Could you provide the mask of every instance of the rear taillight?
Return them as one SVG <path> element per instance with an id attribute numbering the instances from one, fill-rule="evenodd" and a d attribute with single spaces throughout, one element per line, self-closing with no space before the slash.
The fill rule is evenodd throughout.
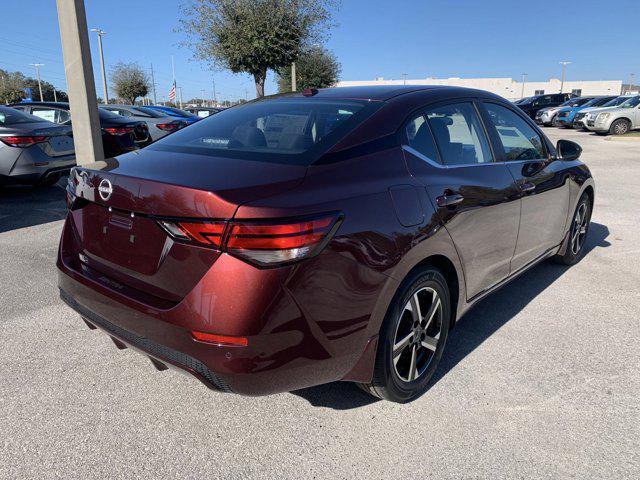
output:
<path id="1" fill-rule="evenodd" d="M 166 131 L 171 132 L 179 129 L 180 128 L 180 124 L 176 123 L 158 123 L 160 124 L 156 124 L 156 127 L 164 131 Z"/>
<path id="2" fill-rule="evenodd" d="M 278 265 L 302 259 L 311 255 L 321 248 L 337 221 L 339 217 L 330 216 L 314 219 L 282 223 L 231 223 L 226 240 L 226 249 L 228 253 L 260 266 Z"/>
<path id="3" fill-rule="evenodd" d="M 133 127 L 105 127 L 104 126 L 103 131 L 112 135 L 123 135 L 133 133 L 134 129 Z"/>
<path id="4" fill-rule="evenodd" d="M 192 330 L 191 334 L 194 339 L 200 342 L 208 343 L 216 345 L 225 346 L 248 346 L 248 339 L 245 337 L 239 337 L 223 335 L 214 334 L 205 332 L 193 331 Z"/>
<path id="5" fill-rule="evenodd" d="M 31 146 L 37 143 L 45 142 L 48 138 L 45 136 L 0 136 L 0 141 L 10 146 L 19 148 L 23 148 Z"/>
<path id="6" fill-rule="evenodd" d="M 222 239 L 226 223 L 224 222 L 179 222 L 164 220 L 159 220 L 158 223 L 167 233 L 174 238 L 185 241 L 190 241 L 198 244 L 220 248 L 222 244 Z"/>
<path id="7" fill-rule="evenodd" d="M 158 220 L 158 224 L 174 239 L 191 242 L 203 246 L 213 247 L 260 267 L 273 267 L 297 261 L 318 254 L 337 230 L 342 217 L 336 214 L 307 219 L 258 221 L 206 222 L 190 222 L 167 220 Z"/>

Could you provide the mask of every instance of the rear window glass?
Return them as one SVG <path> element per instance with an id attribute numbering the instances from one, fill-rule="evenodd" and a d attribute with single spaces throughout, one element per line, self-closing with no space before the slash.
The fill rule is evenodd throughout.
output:
<path id="1" fill-rule="evenodd" d="M 8 126 L 18 124 L 42 122 L 42 119 L 25 113 L 10 107 L 0 107 L 0 125 L 4 126 Z"/>
<path id="2" fill-rule="evenodd" d="M 379 102 L 359 101 L 335 101 L 308 99 L 287 98 L 260 101 L 232 108 L 210 116 L 184 130 L 179 131 L 155 143 L 149 148 L 159 150 L 203 154 L 268 162 L 305 165 L 311 163 L 380 106 Z"/>

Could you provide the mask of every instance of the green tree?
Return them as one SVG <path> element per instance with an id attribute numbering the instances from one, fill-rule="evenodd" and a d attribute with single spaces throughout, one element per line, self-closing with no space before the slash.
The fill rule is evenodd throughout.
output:
<path id="1" fill-rule="evenodd" d="M 31 77 L 27 77 L 20 72 L 11 72 L 0 69 L 0 102 L 6 103 L 10 103 L 18 101 L 25 97 L 24 88 L 32 88 L 32 98 L 37 101 L 40 100 L 38 84 L 37 80 Z M 68 101 L 68 96 L 64 91 L 58 90 L 50 83 L 43 80 L 41 83 L 44 101 L 53 101 L 57 98 L 58 101 Z M 54 97 L 54 88 L 56 93 Z"/>
<path id="2" fill-rule="evenodd" d="M 228 69 L 235 73 L 248 73 L 254 77 L 257 97 L 264 97 L 264 86 L 268 70 L 278 71 L 296 60 L 305 45 L 323 40 L 331 23 L 331 9 L 338 5 L 336 0 L 195 0 L 188 6 L 183 8 L 182 31 L 186 33 L 188 40 L 184 43 L 191 48 L 196 59 L 206 61 L 214 68 Z"/>
<path id="3" fill-rule="evenodd" d="M 136 63 L 127 63 L 119 62 L 111 70 L 111 77 L 112 87 L 117 96 L 124 99 L 133 105 L 138 97 L 142 97 L 146 96 L 149 90 L 151 82 L 145 70 Z"/>
<path id="4" fill-rule="evenodd" d="M 304 49 L 296 62 L 296 85 L 298 90 L 302 90 L 308 88 L 326 88 L 335 84 L 338 80 L 341 68 L 340 64 L 332 53 L 320 46 L 315 45 Z M 278 88 L 280 93 L 291 92 L 291 68 L 288 66 L 278 71 Z"/>

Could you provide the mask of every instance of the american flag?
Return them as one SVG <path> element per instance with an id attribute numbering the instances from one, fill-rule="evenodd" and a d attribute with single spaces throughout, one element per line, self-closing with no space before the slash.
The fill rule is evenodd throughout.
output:
<path id="1" fill-rule="evenodd" d="M 176 85 L 175 80 L 174 82 L 170 89 L 168 97 L 170 101 L 174 101 L 176 97 Z"/>

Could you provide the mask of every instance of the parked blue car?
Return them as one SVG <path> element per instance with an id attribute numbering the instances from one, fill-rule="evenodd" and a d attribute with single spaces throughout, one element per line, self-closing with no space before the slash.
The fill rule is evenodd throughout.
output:
<path id="1" fill-rule="evenodd" d="M 600 106 L 616 97 L 617 96 L 601 96 L 597 97 L 581 97 L 573 99 L 570 105 L 562 108 L 558 111 L 556 120 L 558 125 L 567 128 L 573 128 L 575 115 L 581 110 L 585 108 Z"/>
<path id="2" fill-rule="evenodd" d="M 169 115 L 183 120 L 189 124 L 196 122 L 203 118 L 185 111 L 178 108 L 173 107 L 161 106 L 147 106 L 144 108 L 149 108 L 163 112 Z"/>

